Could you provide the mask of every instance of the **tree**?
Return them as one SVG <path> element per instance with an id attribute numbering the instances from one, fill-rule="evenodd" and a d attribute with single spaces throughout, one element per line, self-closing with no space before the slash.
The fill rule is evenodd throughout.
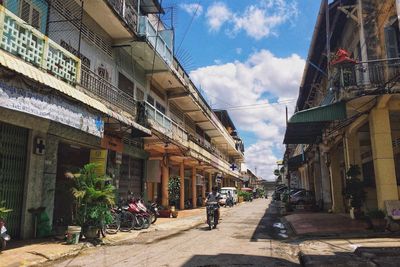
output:
<path id="1" fill-rule="evenodd" d="M 172 206 L 176 206 L 180 198 L 180 177 L 176 176 L 171 176 L 168 183 L 168 189 L 169 199 Z"/>

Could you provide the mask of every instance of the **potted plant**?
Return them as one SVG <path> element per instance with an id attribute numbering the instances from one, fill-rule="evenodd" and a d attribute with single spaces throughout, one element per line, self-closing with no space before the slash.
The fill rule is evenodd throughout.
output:
<path id="1" fill-rule="evenodd" d="M 80 173 L 72 175 L 76 184 L 72 189 L 73 196 L 75 197 L 76 203 L 76 209 L 75 220 L 79 226 L 81 226 L 84 232 L 85 237 L 92 238 L 100 237 L 99 234 L 100 230 L 107 224 L 112 222 L 112 215 L 110 210 L 110 206 L 115 204 L 115 188 L 111 184 L 111 180 L 109 177 L 97 175 L 95 171 L 96 167 L 96 164 L 87 164 L 81 169 Z"/>
<path id="2" fill-rule="evenodd" d="M 352 218 L 360 219 L 363 215 L 361 208 L 362 207 L 366 197 L 366 193 L 364 190 L 364 186 L 362 182 L 358 177 L 361 173 L 358 165 L 351 165 L 349 169 L 346 173 L 347 178 L 346 179 L 345 197 L 348 199 L 351 207 L 350 214 Z"/>
<path id="3" fill-rule="evenodd" d="M 168 194 L 171 207 L 172 210 L 176 212 L 175 208 L 179 202 L 180 198 L 180 177 L 176 176 L 171 176 L 168 183 Z"/>
<path id="4" fill-rule="evenodd" d="M 386 215 L 384 211 L 379 209 L 372 209 L 374 210 L 369 210 L 366 214 L 369 223 L 371 228 L 372 228 L 376 231 L 384 231 L 386 227 L 386 222 L 385 217 Z"/>
<path id="5" fill-rule="evenodd" d="M 8 213 L 12 211 L 12 209 L 7 209 L 5 205 L 5 201 L 1 201 L 0 204 L 0 221 L 1 219 L 5 220 L 8 218 L 6 218 Z"/>

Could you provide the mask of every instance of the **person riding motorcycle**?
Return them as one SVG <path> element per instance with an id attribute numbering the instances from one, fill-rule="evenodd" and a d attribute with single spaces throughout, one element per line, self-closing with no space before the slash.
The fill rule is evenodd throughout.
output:
<path id="1" fill-rule="evenodd" d="M 205 201 L 206 204 L 210 202 L 214 202 L 218 203 L 221 198 L 220 192 L 219 194 L 218 191 L 218 187 L 213 187 L 211 193 L 209 193 Z M 220 217 L 220 213 L 219 204 L 215 204 L 217 205 L 216 220 L 218 222 Z M 215 225 L 214 228 L 216 227 Z"/>

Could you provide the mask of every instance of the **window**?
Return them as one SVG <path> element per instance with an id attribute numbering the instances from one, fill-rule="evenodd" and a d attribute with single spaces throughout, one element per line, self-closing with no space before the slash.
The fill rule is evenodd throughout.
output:
<path id="1" fill-rule="evenodd" d="M 126 93 L 130 96 L 133 96 L 134 92 L 134 83 L 129 79 L 125 76 L 123 74 L 119 73 L 118 82 L 118 88 L 125 92 Z"/>
<path id="2" fill-rule="evenodd" d="M 136 90 L 136 100 L 141 101 L 145 100 L 144 99 L 144 92 L 140 89 L 137 87 Z"/>
<path id="3" fill-rule="evenodd" d="M 165 115 L 165 113 L 166 111 L 164 106 L 160 103 L 156 101 L 156 109 Z"/>
<path id="4" fill-rule="evenodd" d="M 31 1 L 27 0 L 22 0 L 21 2 L 20 13 L 20 17 L 29 24 L 31 25 L 35 28 L 39 30 L 40 30 L 41 19 L 41 15 L 40 10 L 36 7 L 35 7 Z"/>
<path id="5" fill-rule="evenodd" d="M 399 57 L 399 53 L 400 49 L 399 44 L 399 29 L 398 20 L 396 19 L 392 20 L 392 21 L 389 26 L 385 27 L 384 31 L 385 35 L 385 40 L 387 57 L 390 58 L 395 58 Z"/>
<path id="6" fill-rule="evenodd" d="M 152 105 L 154 106 L 154 102 L 155 102 L 153 97 L 149 95 L 147 95 L 147 102 Z"/>

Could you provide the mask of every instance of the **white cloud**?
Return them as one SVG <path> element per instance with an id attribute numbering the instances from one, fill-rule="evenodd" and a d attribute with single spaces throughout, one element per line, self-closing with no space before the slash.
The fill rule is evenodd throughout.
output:
<path id="1" fill-rule="evenodd" d="M 220 2 L 216 2 L 207 9 L 206 18 L 207 16 L 208 23 L 210 27 L 210 31 L 218 31 L 222 25 L 226 22 L 231 19 L 232 15 L 231 11 L 228 8 L 225 4 Z"/>
<path id="2" fill-rule="evenodd" d="M 236 48 L 235 50 L 238 55 L 240 55 L 242 52 L 242 48 Z"/>
<path id="3" fill-rule="evenodd" d="M 291 112 L 297 95 L 305 61 L 296 54 L 283 58 L 277 57 L 267 50 L 262 50 L 253 54 L 244 62 L 237 61 L 200 68 L 191 72 L 190 76 L 194 82 L 204 90 L 208 98 L 212 100 L 214 108 L 227 108 L 238 130 L 252 133 L 257 139 L 256 143 L 246 149 L 246 164 L 254 170 L 257 165 L 258 174 L 265 178 L 270 178 L 277 159 L 283 155 L 275 155 L 273 151 L 283 151 L 282 141 L 285 130 L 285 104 L 271 104 L 272 99 L 288 103 Z"/>
<path id="4" fill-rule="evenodd" d="M 200 4 L 194 3 L 190 3 L 192 4 L 181 4 L 180 7 L 190 15 L 192 16 L 199 17 L 203 12 L 203 8 Z"/>
<path id="5" fill-rule="evenodd" d="M 230 36 L 234 36 L 243 30 L 249 36 L 257 40 L 267 37 L 273 34 L 276 35 L 275 31 L 277 27 L 289 21 L 298 15 L 297 1 L 293 0 L 263 0 L 257 5 L 251 5 L 245 8 L 243 14 L 232 12 L 224 3 L 218 2 L 215 3 L 208 8 L 206 15 L 211 31 L 219 31 L 224 24 L 228 24 L 232 27 L 228 27 L 227 32 Z"/>

